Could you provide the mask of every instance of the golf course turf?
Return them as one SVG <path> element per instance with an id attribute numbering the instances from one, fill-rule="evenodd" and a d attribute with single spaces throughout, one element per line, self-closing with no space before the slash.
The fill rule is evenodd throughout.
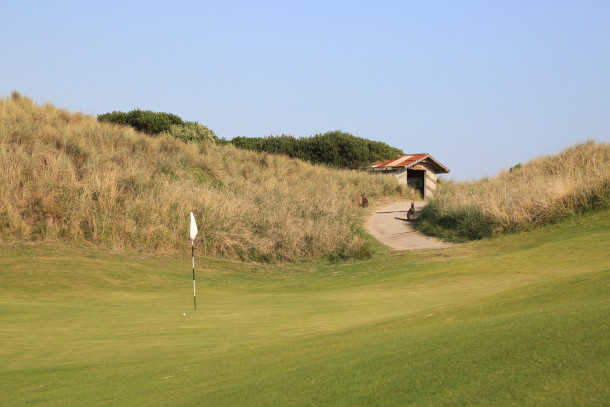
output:
<path id="1" fill-rule="evenodd" d="M 190 240 L 185 239 L 184 257 L 151 257 L 88 247 L 72 248 L 48 244 L 2 245 L 0 254 L 0 405 L 399 405 L 608 405 L 610 394 L 610 211 L 601 211 L 532 231 L 462 245 L 448 250 L 420 252 L 391 252 L 378 246 L 374 259 L 345 263 L 307 262 L 273 265 L 214 260 L 196 256 L 197 310 L 193 310 Z"/>

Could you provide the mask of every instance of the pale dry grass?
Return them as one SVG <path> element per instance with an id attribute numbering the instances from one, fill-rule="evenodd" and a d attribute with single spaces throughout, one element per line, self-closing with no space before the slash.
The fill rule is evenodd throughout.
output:
<path id="1" fill-rule="evenodd" d="M 510 171 L 504 171 L 494 177 L 471 182 L 450 182 L 443 185 L 430 203 L 423 217 L 425 222 L 434 223 L 448 229 L 463 229 L 463 235 L 468 235 L 468 228 L 473 232 L 472 238 L 501 232 L 521 230 L 531 225 L 543 224 L 559 220 L 593 208 L 607 206 L 610 202 L 610 144 L 589 141 L 571 147 L 556 155 L 538 158 Z"/>
<path id="2" fill-rule="evenodd" d="M 204 144 L 187 144 L 165 136 L 153 138 L 126 127 L 97 122 L 94 117 L 77 113 L 73 114 L 49 105 L 39 106 L 15 92 L 11 97 L 0 101 L 0 238 L 4 241 L 61 241 L 79 244 L 86 242 L 118 248 L 176 252 L 188 247 L 188 213 L 193 210 L 198 221 L 201 239 L 199 243 L 207 255 L 272 261 L 328 255 L 347 257 L 366 255 L 370 250 L 360 231 L 362 211 L 357 204 L 361 192 L 373 198 L 404 194 L 394 179 L 353 171 L 339 171 L 284 157 L 236 149 L 230 145 Z"/>

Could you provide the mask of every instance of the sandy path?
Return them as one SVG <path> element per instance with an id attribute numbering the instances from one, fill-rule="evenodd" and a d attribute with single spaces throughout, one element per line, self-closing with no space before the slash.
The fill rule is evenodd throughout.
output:
<path id="1" fill-rule="evenodd" d="M 437 249 L 453 247 L 453 245 L 425 235 L 415 229 L 412 223 L 395 218 L 401 218 L 406 219 L 408 210 L 410 209 L 411 201 L 405 202 L 397 202 L 376 211 L 368 220 L 365 225 L 369 233 L 386 245 L 396 250 Z M 416 215 L 425 206 L 425 202 L 415 202 Z"/>

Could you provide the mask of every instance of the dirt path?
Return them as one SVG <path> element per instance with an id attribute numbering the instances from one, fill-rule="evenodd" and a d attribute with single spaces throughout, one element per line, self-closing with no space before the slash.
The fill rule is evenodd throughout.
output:
<path id="1" fill-rule="evenodd" d="M 437 249 L 453 247 L 453 245 L 425 235 L 415 229 L 412 223 L 403 220 L 395 219 L 400 218 L 406 219 L 408 210 L 410 209 L 411 201 L 397 202 L 376 211 L 368 220 L 365 226 L 369 233 L 386 245 L 396 250 Z M 421 209 L 425 206 L 425 202 L 415 202 L 416 216 Z"/>

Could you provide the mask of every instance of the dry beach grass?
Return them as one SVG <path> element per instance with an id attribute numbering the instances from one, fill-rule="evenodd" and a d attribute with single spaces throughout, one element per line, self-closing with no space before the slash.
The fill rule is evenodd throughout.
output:
<path id="1" fill-rule="evenodd" d="M 405 193 L 393 179 L 352 171 L 335 170 L 284 157 L 235 149 L 229 145 L 185 143 L 165 136 L 151 137 L 124 127 L 97 122 L 93 116 L 68 112 L 50 105 L 40 106 L 16 92 L 0 102 L 0 238 L 5 241 L 60 241 L 78 244 L 85 242 L 117 248 L 152 249 L 161 252 L 181 251 L 187 239 L 188 213 L 193 210 L 199 223 L 205 253 L 212 256 L 273 261 L 328 255 L 342 257 L 366 256 L 370 249 L 360 230 L 362 212 L 357 205 L 359 194 L 366 193 L 368 197 L 399 196 Z"/>
<path id="2" fill-rule="evenodd" d="M 588 141 L 569 148 L 556 155 L 541 157 L 507 171 L 503 171 L 495 177 L 469 182 L 446 182 L 421 214 L 420 225 L 424 231 L 456 240 L 467 238 L 479 238 L 505 232 L 512 232 L 570 217 L 587 210 L 608 206 L 610 202 L 610 144 Z"/>

